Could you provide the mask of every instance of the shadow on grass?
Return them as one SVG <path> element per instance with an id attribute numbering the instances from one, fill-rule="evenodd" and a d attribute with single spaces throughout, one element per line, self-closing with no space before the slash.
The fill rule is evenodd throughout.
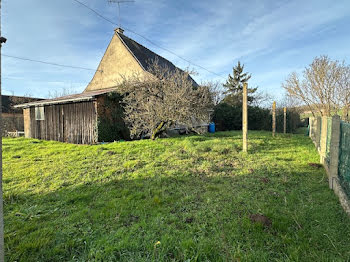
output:
<path id="1" fill-rule="evenodd" d="M 326 181 L 320 181 L 320 170 L 296 164 L 293 170 L 286 166 L 267 167 L 261 166 L 256 169 L 251 169 L 249 174 L 238 176 L 209 176 L 198 173 L 184 175 L 180 173 L 167 176 L 161 174 L 146 178 L 134 177 L 121 177 L 117 174 L 112 174 L 100 181 L 87 181 L 78 185 L 64 185 L 56 191 L 46 194 L 5 195 L 5 239 L 8 261 L 65 261 L 70 260 L 87 261 L 184 261 L 188 259 L 192 261 L 263 260 L 319 260 L 345 259 L 350 256 L 348 245 L 350 230 L 350 224 L 332 192 L 328 190 Z M 260 224 L 251 222 L 249 218 L 250 214 L 265 214 L 272 222 L 271 227 L 267 228 Z M 337 244 L 335 249 L 324 235 Z"/>
<path id="2" fill-rule="evenodd" d="M 91 146 L 80 146 L 46 141 L 35 143 L 31 140 L 7 140 L 5 150 L 5 171 L 9 172 L 5 178 L 5 239 L 8 261 L 173 261 L 226 261 L 243 260 L 247 261 L 296 260 L 316 261 L 345 260 L 350 256 L 349 245 L 350 223 L 333 193 L 328 188 L 324 171 L 307 165 L 310 159 L 318 159 L 311 141 L 302 136 L 278 135 L 273 139 L 270 132 L 249 132 L 249 154 L 241 154 L 241 133 L 237 131 L 150 141 L 140 141 Z M 250 214 L 263 214 L 273 222 L 269 228 L 250 220 Z"/>

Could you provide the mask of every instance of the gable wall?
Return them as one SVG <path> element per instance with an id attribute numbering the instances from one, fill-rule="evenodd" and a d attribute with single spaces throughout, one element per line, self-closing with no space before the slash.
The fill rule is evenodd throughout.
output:
<path id="1" fill-rule="evenodd" d="M 138 62 L 128 50 L 116 34 L 114 34 L 112 39 L 98 67 L 98 70 L 84 92 L 89 91 L 108 88 L 115 87 L 123 81 L 124 77 L 129 80 L 136 76 L 142 79 L 147 77 L 150 75 L 146 72 L 145 72 Z"/>

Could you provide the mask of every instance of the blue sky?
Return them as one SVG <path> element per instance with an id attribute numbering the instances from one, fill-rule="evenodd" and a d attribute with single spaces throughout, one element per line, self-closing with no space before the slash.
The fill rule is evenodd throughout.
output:
<path id="1" fill-rule="evenodd" d="M 239 59 L 245 65 L 245 70 L 253 74 L 249 84 L 273 95 L 278 99 L 284 95 L 280 85 L 291 71 L 301 72 L 304 67 L 311 63 L 314 57 L 325 54 L 334 59 L 350 61 L 350 2 L 341 0 L 333 1 L 312 0 L 294 1 L 254 1 L 194 0 L 190 1 L 180 0 L 136 0 L 135 3 L 121 5 L 122 18 L 122 26 L 129 28 L 179 55 L 223 76 L 222 78 L 195 67 L 126 30 L 125 34 L 171 61 L 180 68 L 192 67 L 199 73 L 193 78 L 199 82 L 207 80 L 219 80 L 223 82 Z M 2 0 L 2 35 L 9 39 L 2 49 L 3 54 L 18 56 L 70 65 L 96 69 L 101 58 L 112 36 L 115 26 L 105 21 L 72 0 L 49 1 L 35 0 L 28 1 L 12 0 Z M 29 95 L 46 98 L 50 92 L 60 91 L 64 88 L 81 92 L 92 78 L 94 71 L 79 70 L 45 65 L 3 57 L 3 94 Z M 117 6 L 111 4 L 106 0 L 80 0 L 117 23 Z"/>

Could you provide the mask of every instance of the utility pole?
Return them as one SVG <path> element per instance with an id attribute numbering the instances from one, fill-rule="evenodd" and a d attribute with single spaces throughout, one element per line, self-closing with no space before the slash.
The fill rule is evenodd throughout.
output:
<path id="1" fill-rule="evenodd" d="M 109 3 L 117 3 L 118 7 L 118 27 L 121 28 L 121 23 L 120 8 L 120 4 L 123 3 L 127 3 L 136 2 L 132 0 L 109 0 Z"/>
<path id="2" fill-rule="evenodd" d="M 242 123 L 243 141 L 243 152 L 247 152 L 248 146 L 248 114 L 247 101 L 248 103 L 247 94 L 248 85 L 249 84 L 245 83 L 243 85 L 243 94 L 242 113 Z"/>
<path id="3" fill-rule="evenodd" d="M 2 169 L 2 143 L 3 125 L 2 112 L 2 108 L 1 77 L 1 48 L 3 43 L 7 43 L 6 42 L 7 39 L 1 36 L 1 0 L 0 1 L 0 261 L 3 262 L 5 257 L 4 252 L 4 220 L 3 203 L 3 199 L 2 178 L 2 174 L 3 176 Z"/>
<path id="4" fill-rule="evenodd" d="M 274 100 L 272 108 L 272 134 L 273 138 L 275 136 L 276 128 L 276 103 Z"/>
<path id="5" fill-rule="evenodd" d="M 287 111 L 286 113 L 286 107 L 284 107 L 284 134 L 286 134 L 286 128 L 287 130 L 286 123 L 287 125 L 286 119 L 286 115 Z"/>

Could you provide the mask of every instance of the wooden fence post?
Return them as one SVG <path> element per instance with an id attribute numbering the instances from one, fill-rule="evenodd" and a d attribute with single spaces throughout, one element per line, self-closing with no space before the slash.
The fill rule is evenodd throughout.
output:
<path id="1" fill-rule="evenodd" d="M 243 86 L 243 92 L 242 117 L 242 123 L 243 141 L 243 152 L 247 152 L 248 146 L 248 110 L 247 105 L 248 101 L 247 96 L 247 92 L 248 86 L 247 88 L 247 83 L 244 83 Z"/>
<path id="2" fill-rule="evenodd" d="M 286 120 L 287 116 L 287 109 L 285 106 L 283 110 L 284 112 L 284 129 L 283 130 L 284 134 L 286 134 L 287 126 L 287 118 Z"/>
<path id="3" fill-rule="evenodd" d="M 275 136 L 276 128 L 276 103 L 274 100 L 272 108 L 272 133 L 273 137 Z"/>
<path id="4" fill-rule="evenodd" d="M 338 171 L 339 157 L 340 137 L 340 121 L 341 121 L 339 116 L 337 115 L 336 115 L 332 117 L 331 134 L 330 151 L 330 155 L 329 176 L 329 186 L 332 190 L 333 188 L 333 179 L 338 177 Z"/>

